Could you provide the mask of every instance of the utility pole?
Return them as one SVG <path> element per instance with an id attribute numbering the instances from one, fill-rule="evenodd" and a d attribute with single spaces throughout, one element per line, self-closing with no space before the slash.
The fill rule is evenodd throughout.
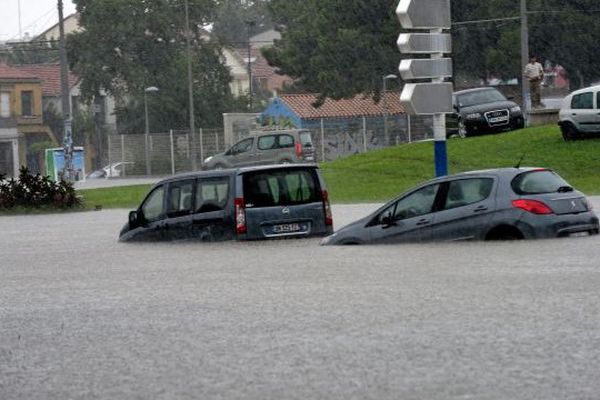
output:
<path id="1" fill-rule="evenodd" d="M 529 61 L 528 29 L 527 7 L 526 0 L 520 0 L 521 37 L 521 81 L 523 113 L 528 123 L 528 114 L 530 107 L 529 82 L 523 75 L 524 70 Z"/>
<path id="2" fill-rule="evenodd" d="M 61 81 L 61 99 L 62 111 L 64 122 L 64 135 L 63 139 L 64 159 L 64 163 L 62 179 L 66 181 L 74 180 L 72 175 L 73 169 L 73 152 L 72 129 L 69 86 L 68 75 L 68 64 L 65 41 L 63 11 L 63 4 L 62 0 L 58 0 L 59 28 L 59 42 Z"/>
<path id="3" fill-rule="evenodd" d="M 191 145 L 192 151 L 191 160 L 192 170 L 197 171 L 196 147 L 195 124 L 194 99 L 193 89 L 192 70 L 192 60 L 190 40 L 191 31 L 190 30 L 188 0 L 185 0 L 184 5 L 185 3 L 186 42 L 187 64 L 188 93 L 189 97 L 189 123 L 191 139 Z M 203 161 L 202 159 L 203 155 L 203 139 L 200 135 L 200 146 L 201 164 Z"/>
<path id="4" fill-rule="evenodd" d="M 247 29 L 247 69 L 249 89 L 249 104 L 250 112 L 254 111 L 253 110 L 253 88 L 252 78 L 251 55 L 251 44 L 250 40 L 251 28 L 255 25 L 255 21 L 246 21 Z"/>

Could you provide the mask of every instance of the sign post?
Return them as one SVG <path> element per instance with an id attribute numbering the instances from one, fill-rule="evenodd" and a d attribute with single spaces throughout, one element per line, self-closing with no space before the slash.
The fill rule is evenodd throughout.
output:
<path id="1" fill-rule="evenodd" d="M 433 120 L 435 163 L 436 176 L 443 176 L 448 174 L 447 160 L 445 114 L 452 112 L 452 100 L 453 84 L 444 80 L 452 76 L 452 64 L 450 58 L 445 58 L 444 54 L 451 53 L 451 35 L 443 32 L 451 28 L 450 5 L 450 0 L 400 0 L 396 13 L 403 28 L 409 30 L 429 30 L 429 33 L 401 33 L 397 42 L 400 53 L 411 54 L 430 54 L 430 59 L 423 58 L 402 60 L 399 69 L 401 77 L 407 81 L 428 79 L 429 83 L 408 83 L 404 86 L 400 100 L 406 112 L 410 115 L 432 115 Z"/>

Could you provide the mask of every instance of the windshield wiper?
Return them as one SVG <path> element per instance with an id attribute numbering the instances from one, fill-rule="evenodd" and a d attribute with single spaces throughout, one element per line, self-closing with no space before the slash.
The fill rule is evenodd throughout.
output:
<path id="1" fill-rule="evenodd" d="M 569 186 L 562 186 L 557 189 L 557 192 L 562 193 L 568 192 L 572 192 L 574 190 L 573 187 Z"/>

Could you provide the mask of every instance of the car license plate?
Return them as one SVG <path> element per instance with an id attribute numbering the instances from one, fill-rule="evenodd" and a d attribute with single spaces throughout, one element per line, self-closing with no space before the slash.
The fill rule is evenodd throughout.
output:
<path id="1" fill-rule="evenodd" d="M 490 118 L 489 121 L 491 123 L 504 122 L 508 121 L 508 118 L 506 117 L 492 117 L 494 118 Z"/>
<path id="2" fill-rule="evenodd" d="M 275 234 L 290 233 L 298 232 L 302 230 L 300 224 L 296 223 L 290 223 L 288 224 L 284 224 L 274 225 L 273 228 L 273 233 Z"/>
<path id="3" fill-rule="evenodd" d="M 579 232 L 573 232 L 568 235 L 571 237 L 585 237 L 590 235 L 591 234 L 587 231 L 583 231 Z"/>

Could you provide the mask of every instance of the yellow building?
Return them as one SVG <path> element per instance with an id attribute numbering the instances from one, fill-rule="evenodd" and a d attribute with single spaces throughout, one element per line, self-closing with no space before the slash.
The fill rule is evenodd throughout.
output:
<path id="1" fill-rule="evenodd" d="M 42 102 L 42 80 L 21 70 L 0 63 L 0 173 L 10 177 L 16 177 L 20 166 L 26 166 L 33 172 L 44 172 L 42 163 L 43 157 L 43 151 L 36 147 L 35 143 L 51 142 L 53 146 L 59 146 L 57 139 L 50 129 L 44 124 Z"/>

